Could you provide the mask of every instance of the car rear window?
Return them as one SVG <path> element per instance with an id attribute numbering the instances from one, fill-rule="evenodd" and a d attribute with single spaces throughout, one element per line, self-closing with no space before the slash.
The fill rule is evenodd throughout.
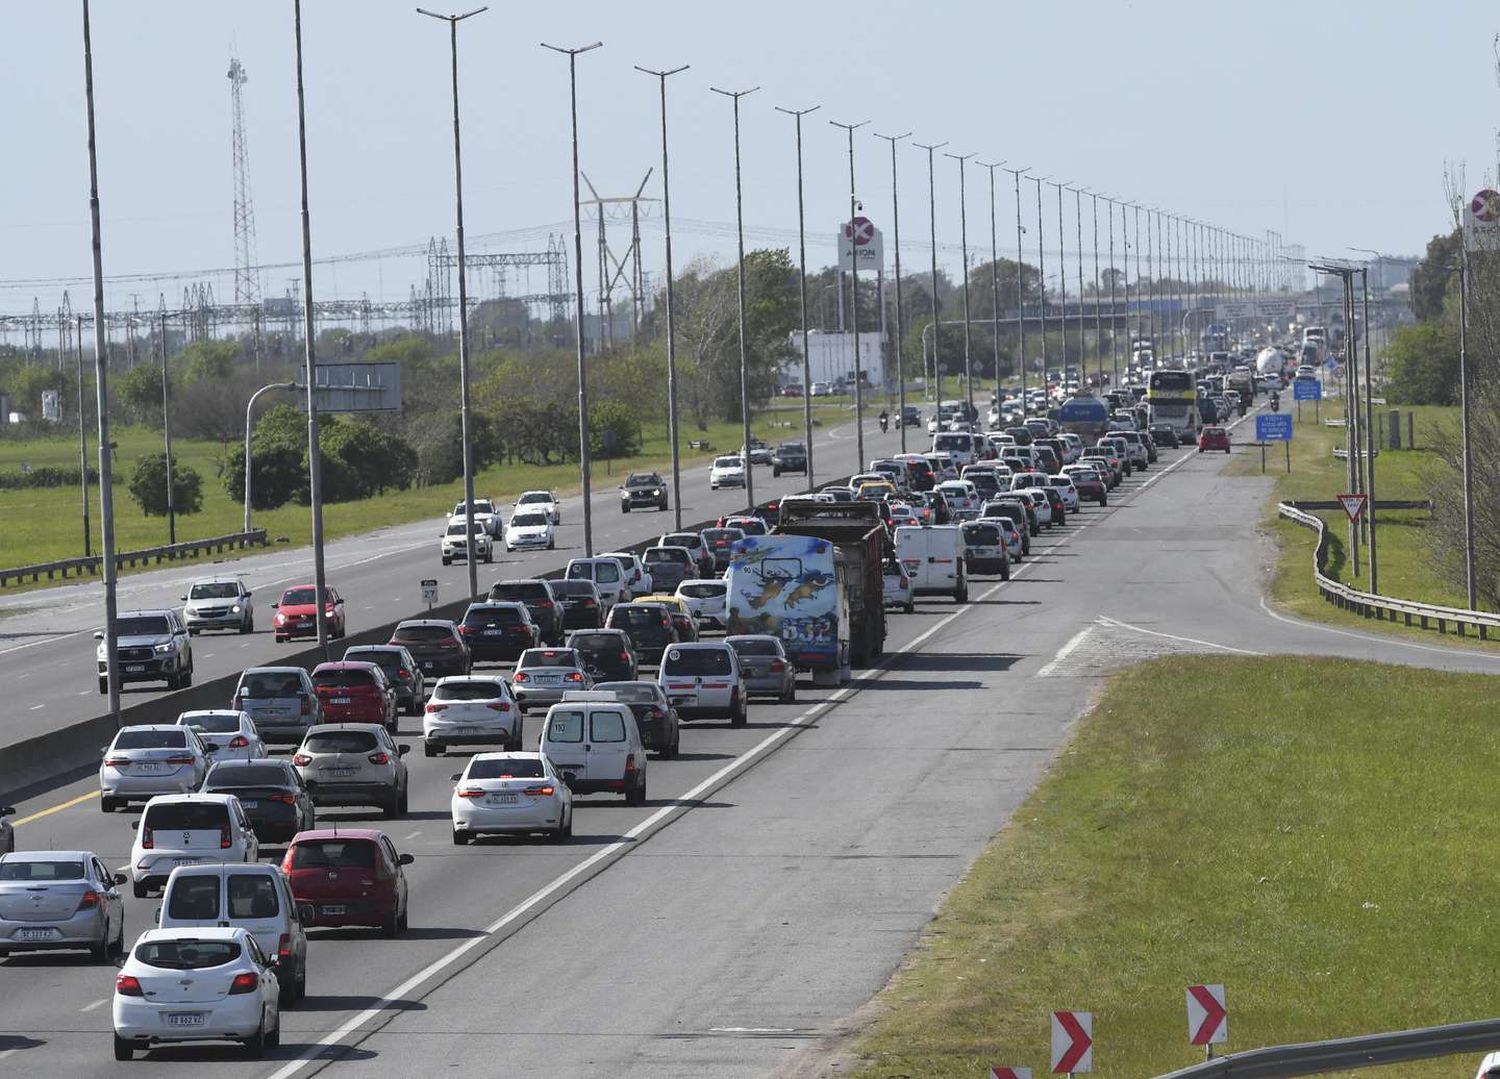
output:
<path id="1" fill-rule="evenodd" d="M 157 830 L 217 830 L 229 824 L 228 808 L 225 804 L 217 802 L 167 802 L 148 806 L 145 812 L 142 827 Z"/>
<path id="2" fill-rule="evenodd" d="M 295 842 L 292 848 L 292 869 L 339 868 L 374 868 L 376 864 L 375 844 L 371 840 L 361 839 L 330 838 Z"/>
<path id="3" fill-rule="evenodd" d="M 216 766 L 211 770 L 205 783 L 205 791 L 211 791 L 256 786 L 285 786 L 291 783 L 283 765 L 277 764 L 234 764 L 226 762 Z"/>
<path id="4" fill-rule="evenodd" d="M 647 628 L 660 626 L 668 613 L 662 608 L 629 604 L 615 607 L 611 610 L 610 621 L 612 628 Z"/>
<path id="5" fill-rule="evenodd" d="M 346 661 L 368 662 L 377 664 L 386 672 L 393 673 L 401 669 L 402 663 L 402 655 L 393 649 L 352 648 L 345 651 L 344 657 Z"/>
<path id="6" fill-rule="evenodd" d="M 240 722 L 238 714 L 231 713 L 205 714 L 187 716 L 180 719 L 181 723 L 199 732 L 216 733 L 227 733 L 239 730 Z"/>
<path id="7" fill-rule="evenodd" d="M 548 601 L 552 598 L 547 585 L 541 581 L 498 582 L 490 590 L 489 599 L 496 600 L 536 603 Z"/>
<path id="8" fill-rule="evenodd" d="M 294 672 L 262 672 L 245 674 L 240 684 L 240 695 L 255 699 L 282 698 L 296 696 L 302 692 L 302 684 L 300 676 Z"/>
<path id="9" fill-rule="evenodd" d="M 544 504 L 553 502 L 554 498 L 550 492 L 530 492 L 522 495 L 518 500 L 517 505 L 534 504 Z"/>
<path id="10" fill-rule="evenodd" d="M 481 681 L 445 682 L 438 684 L 434 689 L 432 696 L 434 700 L 467 701 L 475 701 L 504 699 L 506 695 L 503 682 L 496 680 L 485 680 Z"/>
<path id="11" fill-rule="evenodd" d="M 375 685 L 372 672 L 360 670 L 333 670 L 329 671 L 314 672 L 313 677 L 314 685 L 319 688 L 368 688 Z"/>
<path id="12" fill-rule="evenodd" d="M 975 545 L 998 545 L 1001 541 L 997 526 L 974 522 L 963 525 L 963 537 L 966 544 Z"/>
<path id="13" fill-rule="evenodd" d="M 705 543 L 711 546 L 725 546 L 737 540 L 742 539 L 744 535 L 743 531 L 737 528 L 725 528 L 723 529 L 708 529 L 702 533 Z"/>
<path id="14" fill-rule="evenodd" d="M 677 546 L 692 549 L 701 544 L 701 539 L 696 533 L 671 533 L 663 537 L 660 546 Z"/>
<path id="15" fill-rule="evenodd" d="M 694 584 L 686 584 L 679 586 L 679 590 L 682 595 L 690 598 L 701 599 L 718 598 L 727 594 L 727 585 L 715 582 L 703 582 Z"/>
<path id="16" fill-rule="evenodd" d="M 651 683 L 635 682 L 612 682 L 595 685 L 595 691 L 612 692 L 620 701 L 628 703 L 649 703 L 658 701 L 660 697 L 658 687 Z"/>
<path id="17" fill-rule="evenodd" d="M 137 945 L 134 952 L 134 958 L 141 963 L 162 969 L 183 970 L 207 969 L 231 963 L 241 956 L 241 945 L 236 941 L 200 940 L 174 940 L 147 941 Z"/>
<path id="18" fill-rule="evenodd" d="M 560 580 L 552 583 L 553 591 L 560 597 L 591 596 L 596 595 L 596 590 L 592 583 L 587 581 L 572 581 Z"/>
<path id="19" fill-rule="evenodd" d="M 37 860 L 7 860 L 0 864 L 0 881 L 30 881 L 41 882 L 71 880 L 78 880 L 84 877 L 84 865 L 82 861 L 58 859 Z"/>
<path id="20" fill-rule="evenodd" d="M 521 608 L 496 608 L 472 609 L 465 613 L 464 624 L 473 627 L 506 626 L 523 624 L 523 617 Z"/>
<path id="21" fill-rule="evenodd" d="M 466 776 L 469 780 L 508 778 L 541 778 L 546 775 L 541 760 L 533 758 L 506 758 L 504 759 L 477 759 L 472 762 Z"/>
<path id="22" fill-rule="evenodd" d="M 569 647 L 590 651 L 613 650 L 621 648 L 623 643 L 619 635 L 611 633 L 594 632 L 570 635 Z"/>
<path id="23" fill-rule="evenodd" d="M 140 749 L 159 749 L 182 748 L 187 745 L 187 735 L 182 729 L 166 730 L 138 729 L 140 730 L 125 729 L 119 732 L 112 747 L 117 750 Z"/>
<path id="24" fill-rule="evenodd" d="M 623 714 L 615 711 L 594 711 L 590 717 L 590 738 L 593 743 L 605 743 L 622 742 L 626 740 L 626 728 Z"/>
<path id="25" fill-rule="evenodd" d="M 419 642 L 452 639 L 454 630 L 447 626 L 419 625 L 411 626 L 398 626 L 392 638 L 404 642 Z"/>
<path id="26" fill-rule="evenodd" d="M 576 655 L 571 649 L 530 649 L 523 652 L 518 666 L 522 668 L 568 667 L 576 667 L 578 663 Z"/>
<path id="27" fill-rule="evenodd" d="M 273 879 L 268 873 L 241 873 L 229 874 L 226 889 L 228 896 L 229 916 L 230 920 L 274 918 L 281 914 L 279 895 Z"/>
<path id="28" fill-rule="evenodd" d="M 737 640 L 727 642 L 738 655 L 759 656 L 776 656 L 782 654 L 775 640 Z"/>
<path id="29" fill-rule="evenodd" d="M 305 740 L 303 747 L 305 751 L 315 753 L 364 753 L 377 748 L 377 740 L 373 732 L 354 730 L 329 730 L 310 734 Z"/>
<path id="30" fill-rule="evenodd" d="M 548 741 L 564 743 L 581 743 L 583 736 L 583 726 L 584 714 L 582 710 L 564 710 L 554 709 L 549 716 L 546 737 Z"/>
<path id="31" fill-rule="evenodd" d="M 727 675 L 732 673 L 732 665 L 727 648 L 669 649 L 661 664 L 661 672 L 672 675 Z"/>
<path id="32" fill-rule="evenodd" d="M 648 565 L 653 565 L 663 563 L 672 563 L 682 565 L 690 564 L 692 560 L 690 552 L 680 547 L 657 547 L 646 549 L 642 555 L 643 562 Z"/>
<path id="33" fill-rule="evenodd" d="M 171 886 L 166 906 L 169 918 L 188 920 L 217 920 L 219 916 L 219 880 L 218 876 L 189 875 L 179 877 Z"/>

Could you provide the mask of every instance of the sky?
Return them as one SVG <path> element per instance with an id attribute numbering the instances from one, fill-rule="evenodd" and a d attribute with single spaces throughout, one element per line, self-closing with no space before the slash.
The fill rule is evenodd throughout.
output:
<path id="1" fill-rule="evenodd" d="M 833 262 L 832 239 L 849 206 L 847 137 L 828 122 L 872 122 L 855 133 L 856 191 L 892 254 L 890 149 L 872 133 L 901 134 L 1075 184 L 1257 237 L 1272 229 L 1319 257 L 1357 257 L 1350 247 L 1413 255 L 1447 225 L 1444 167 L 1464 163 L 1471 189 L 1493 171 L 1500 102 L 1492 43 L 1500 12 L 1475 0 L 1330 0 L 1239 3 L 948 0 L 730 4 L 657 0 L 632 5 L 576 0 L 565 4 L 498 4 L 460 27 L 466 231 L 475 250 L 537 250 L 572 227 L 567 60 L 539 45 L 605 43 L 577 60 L 581 167 L 605 197 L 632 194 L 652 167 L 645 195 L 661 196 L 658 83 L 632 67 L 692 67 L 668 81 L 674 260 L 733 260 L 735 207 L 731 102 L 709 90 L 760 88 L 740 102 L 746 244 L 796 247 L 797 210 L 793 120 L 773 107 L 822 107 L 803 121 L 810 264 Z M 224 269 L 233 265 L 229 56 L 236 51 L 251 78 L 244 91 L 258 250 L 265 294 L 280 295 L 299 269 L 300 240 L 291 0 L 94 0 L 93 33 L 104 260 L 110 306 L 156 307 L 158 291 L 180 289 L 184 279 L 131 281 L 121 275 Z M 311 218 L 316 257 L 421 246 L 454 228 L 448 28 L 393 0 L 304 0 Z M 75 309 L 87 304 L 90 258 L 80 0 L 0 0 L 0 153 L 0 313 L 55 309 L 67 286 Z M 405 299 L 420 262 L 395 255 L 319 265 L 316 295 Z M 927 154 L 905 143 L 897 148 L 903 260 L 911 270 L 927 263 Z M 938 157 L 935 199 L 940 261 L 958 269 L 959 164 Z M 972 164 L 966 178 L 971 261 L 989 257 L 988 175 Z M 997 203 L 1000 254 L 1014 254 L 1014 206 L 1003 172 Z M 661 266 L 660 205 L 648 204 L 643 251 L 648 270 Z M 1050 186 L 1043 240 L 1054 249 L 1057 213 Z M 221 301 L 232 297 L 231 275 L 207 275 Z M 1091 203 L 1085 198 L 1085 249 L 1092 250 Z"/>

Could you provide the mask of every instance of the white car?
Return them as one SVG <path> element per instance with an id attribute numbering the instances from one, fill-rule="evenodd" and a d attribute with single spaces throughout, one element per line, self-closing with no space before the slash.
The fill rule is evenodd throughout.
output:
<path id="1" fill-rule="evenodd" d="M 206 749 L 212 748 L 214 764 L 228 760 L 251 760 L 267 757 L 268 751 L 248 713 L 234 709 L 189 710 L 179 714 L 177 725 L 191 727 L 198 735 Z"/>
<path id="2" fill-rule="evenodd" d="M 723 630 L 727 620 L 728 585 L 724 579 L 694 579 L 682 581 L 674 593 L 677 598 L 685 603 L 700 628 L 711 626 Z"/>
<path id="3" fill-rule="evenodd" d="M 517 510 L 505 528 L 504 539 L 506 547 L 513 552 L 538 549 L 551 550 L 555 545 L 555 527 L 549 515 L 543 510 Z"/>
<path id="4" fill-rule="evenodd" d="M 501 518 L 493 499 L 476 498 L 473 503 L 473 516 L 475 525 L 491 537 L 499 536 Z M 460 500 L 455 506 L 449 517 L 450 522 L 456 518 L 461 521 L 466 520 L 466 503 Z M 460 529 L 459 536 L 463 535 Z"/>
<path id="5" fill-rule="evenodd" d="M 515 513 L 525 512 L 541 512 L 546 514 L 555 526 L 561 524 L 560 506 L 554 493 L 546 490 L 532 490 L 521 493 L 516 502 Z"/>
<path id="6" fill-rule="evenodd" d="M 898 559 L 891 557 L 886 559 L 883 565 L 883 605 L 888 608 L 897 606 L 910 615 L 914 610 L 914 602 L 911 579 L 906 569 Z"/>
<path id="7" fill-rule="evenodd" d="M 136 834 L 132 845 L 130 869 L 135 897 L 144 898 L 150 889 L 164 885 L 172 870 L 178 866 L 213 862 L 226 863 L 257 861 L 259 853 L 259 841 L 236 795 L 214 793 L 158 796 L 148 802 L 139 821 L 131 822 Z"/>
<path id="8" fill-rule="evenodd" d="M 1023 544 L 1023 532 L 1026 527 L 1025 515 L 1015 511 L 1020 517 L 1019 523 L 1015 516 L 1003 514 L 997 511 L 991 512 L 991 507 L 987 507 L 978 522 L 995 524 L 1002 532 L 1010 559 L 1014 563 L 1022 561 L 1025 554 L 1025 548 Z"/>
<path id="9" fill-rule="evenodd" d="M 544 754 L 535 752 L 480 753 L 472 757 L 463 771 L 453 776 L 455 783 L 450 805 L 454 845 L 465 845 L 481 834 L 543 833 L 554 842 L 563 842 L 571 835 L 573 820 L 572 793 Z"/>
<path id="10" fill-rule="evenodd" d="M 954 519 L 959 520 L 967 520 L 977 517 L 983 501 L 973 483 L 967 480 L 957 479 L 945 481 L 937 485 L 936 489 L 944 498 Z"/>
<path id="11" fill-rule="evenodd" d="M 746 483 L 746 474 L 743 459 L 735 454 L 717 457 L 710 469 L 710 486 L 713 491 L 723 487 L 744 487 Z"/>
<path id="12" fill-rule="evenodd" d="M 463 516 L 457 516 L 450 519 L 441 540 L 440 549 L 441 559 L 444 566 L 450 565 L 456 560 L 466 560 L 468 548 L 465 538 L 466 522 Z M 474 549 L 476 559 L 487 563 L 493 562 L 494 552 L 494 540 L 476 516 L 474 524 Z"/>
<path id="13" fill-rule="evenodd" d="M 1058 491 L 1061 496 L 1065 510 L 1069 513 L 1077 513 L 1080 509 L 1080 501 L 1078 492 L 1070 476 L 1063 474 L 1048 477 L 1047 485 Z"/>
<path id="14" fill-rule="evenodd" d="M 122 727 L 105 750 L 99 773 L 102 812 L 111 812 L 131 801 L 146 801 L 158 795 L 189 793 L 199 788 L 208 770 L 208 754 L 200 738 L 191 728 L 174 724 L 150 724 Z"/>
<path id="15" fill-rule="evenodd" d="M 431 757 L 444 753 L 452 745 L 499 745 L 511 750 L 521 746 L 523 719 L 505 680 L 498 676 L 475 676 L 447 676 L 438 680 L 425 707 L 423 718 L 424 756 Z"/>
<path id="16" fill-rule="evenodd" d="M 237 927 L 204 927 L 200 928 L 150 929 L 141 935 L 116 977 L 112 1008 L 115 1060 L 129 1061 L 136 1050 L 144 1051 L 163 1043 L 218 1040 L 238 1041 L 257 1059 L 280 1045 L 279 988 L 273 959 L 262 950 L 248 930 Z"/>
<path id="17" fill-rule="evenodd" d="M 604 552 L 603 557 L 614 558 L 622 562 L 622 567 L 626 572 L 626 584 L 633 597 L 651 594 L 654 590 L 654 584 L 649 570 L 639 556 L 631 552 L 619 551 Z"/>
<path id="18" fill-rule="evenodd" d="M 251 595 L 239 577 L 224 576 L 201 579 L 192 583 L 187 593 L 181 597 L 184 605 L 181 616 L 191 635 L 206 629 L 231 629 L 243 634 L 252 633 L 254 629 L 254 614 Z"/>

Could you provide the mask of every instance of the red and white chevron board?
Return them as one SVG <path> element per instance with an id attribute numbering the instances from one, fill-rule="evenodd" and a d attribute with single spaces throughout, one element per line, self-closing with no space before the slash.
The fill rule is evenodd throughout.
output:
<path id="1" fill-rule="evenodd" d="M 1225 991 L 1223 985 L 1195 985 L 1187 987 L 1186 996 L 1189 1036 L 1191 1045 L 1211 1045 L 1227 1042 L 1227 1011 L 1225 1005 Z"/>
<path id="2" fill-rule="evenodd" d="M 1057 1011 L 1052 1014 L 1051 1043 L 1051 1071 L 1055 1074 L 1068 1074 L 1092 1071 L 1092 1017 L 1090 1012 Z"/>
<path id="3" fill-rule="evenodd" d="M 990 1079 L 1032 1079 L 1032 1073 L 1031 1068 L 998 1066 L 990 1069 Z"/>

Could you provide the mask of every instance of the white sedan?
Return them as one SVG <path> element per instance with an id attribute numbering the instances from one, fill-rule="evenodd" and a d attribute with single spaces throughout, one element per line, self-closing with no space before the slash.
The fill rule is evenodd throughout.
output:
<path id="1" fill-rule="evenodd" d="M 727 455 L 716 458 L 710 470 L 710 484 L 712 491 L 723 487 L 744 487 L 746 483 L 746 473 L 743 458 L 736 455 Z"/>
<path id="2" fill-rule="evenodd" d="M 554 842 L 563 842 L 571 835 L 573 819 L 572 796 L 568 786 L 556 775 L 547 757 L 537 752 L 480 753 L 471 758 L 463 772 L 453 775 L 455 785 L 451 801 L 453 844 L 465 845 L 478 835 L 542 833 Z"/>
<path id="3" fill-rule="evenodd" d="M 546 514 L 555 526 L 561 524 L 560 506 L 554 493 L 546 490 L 530 490 L 522 493 L 516 500 L 515 513 L 525 512 L 541 512 Z"/>
<path id="4" fill-rule="evenodd" d="M 555 526 L 550 516 L 541 509 L 518 510 L 513 515 L 505 528 L 504 539 L 506 547 L 513 552 L 532 549 L 555 549 Z"/>
<path id="5" fill-rule="evenodd" d="M 197 927 L 172 929 L 151 929 L 142 934 L 116 977 L 112 1008 L 115 1060 L 128 1061 L 136 1050 L 146 1051 L 158 1044 L 197 1041 L 241 1041 L 251 1056 L 259 1058 L 280 1044 L 279 987 L 272 959 L 262 951 L 249 931 L 239 927 Z"/>
<path id="6" fill-rule="evenodd" d="M 268 757 L 268 751 L 248 713 L 232 709 L 210 709 L 182 712 L 177 719 L 177 725 L 192 727 L 206 748 L 213 747 L 213 763 L 229 760 L 252 760 Z"/>

